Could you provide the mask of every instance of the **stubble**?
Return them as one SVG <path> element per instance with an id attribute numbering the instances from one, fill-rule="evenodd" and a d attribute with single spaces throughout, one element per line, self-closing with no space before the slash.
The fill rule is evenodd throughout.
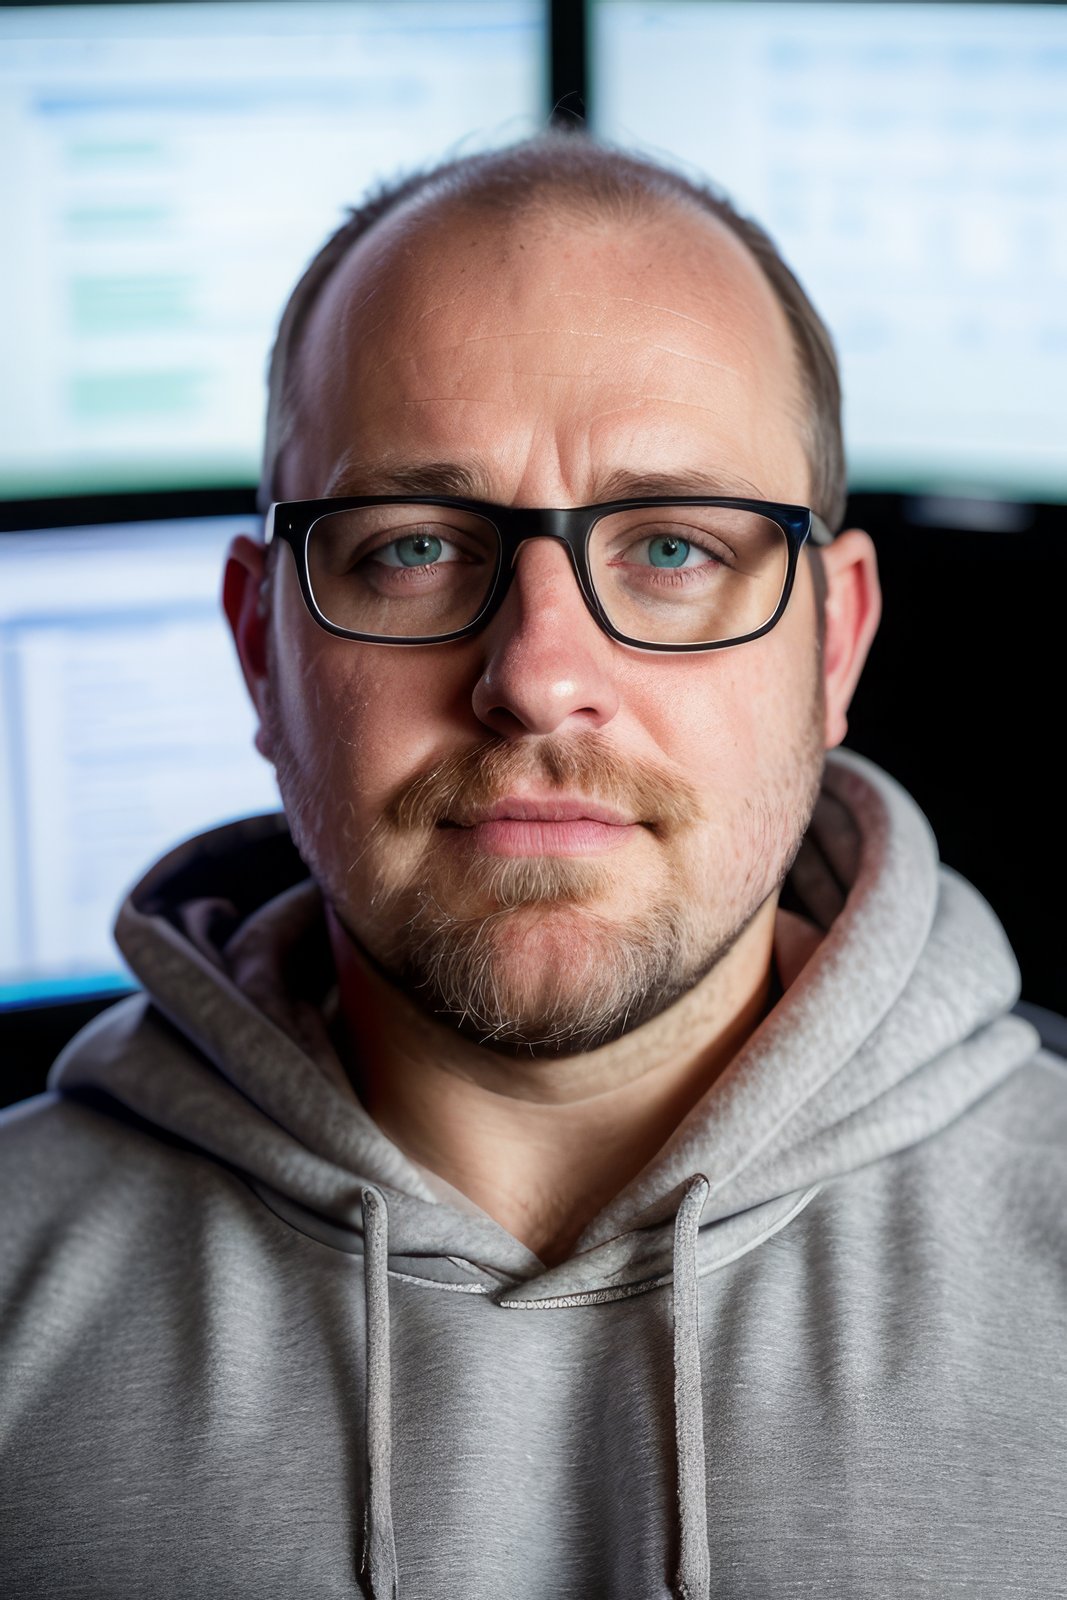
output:
<path id="1" fill-rule="evenodd" d="M 621 756 L 609 738 L 597 732 L 524 740 L 492 739 L 427 766 L 397 788 L 370 831 L 355 837 L 351 805 L 334 779 L 302 770 L 273 703 L 267 717 L 278 782 L 296 845 L 354 946 L 378 971 L 429 1014 L 479 1044 L 504 1054 L 549 1057 L 588 1051 L 612 1042 L 663 1012 L 717 967 L 793 864 L 817 798 L 823 763 L 821 673 L 816 673 L 810 713 L 765 792 L 744 796 L 727 823 L 717 826 L 697 791 L 675 772 Z M 619 877 L 626 851 L 603 857 L 499 857 L 454 848 L 441 834 L 459 818 L 504 796 L 524 782 L 608 804 L 642 820 L 656 869 L 629 893 Z"/>

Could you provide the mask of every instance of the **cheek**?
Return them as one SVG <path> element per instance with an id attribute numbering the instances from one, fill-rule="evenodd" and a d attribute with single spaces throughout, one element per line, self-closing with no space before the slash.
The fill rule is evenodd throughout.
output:
<path id="1" fill-rule="evenodd" d="M 434 653 L 367 645 L 336 639 L 311 624 L 312 632 L 298 622 L 289 635 L 291 643 L 276 681 L 275 696 L 283 737 L 307 787 L 319 790 L 334 813 L 342 806 L 361 830 L 372 824 L 395 789 L 456 744 L 454 731 L 463 700 L 459 665 L 444 661 L 441 649 Z M 470 717 L 469 685 L 465 701 Z"/>
<path id="2" fill-rule="evenodd" d="M 777 781 L 783 766 L 792 766 L 809 739 L 816 694 L 816 654 L 814 641 L 801 630 L 786 630 L 786 618 L 766 637 L 737 649 L 663 661 L 664 673 L 634 689 L 634 702 L 644 707 L 639 719 L 668 759 L 702 790 L 723 804 L 733 790 L 740 804 L 749 794 Z"/>

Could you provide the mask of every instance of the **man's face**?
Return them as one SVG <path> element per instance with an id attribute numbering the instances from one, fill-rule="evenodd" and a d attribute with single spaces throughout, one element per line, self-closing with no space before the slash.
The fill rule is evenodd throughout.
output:
<path id="1" fill-rule="evenodd" d="M 738 647 L 694 655 L 659 655 L 614 643 L 586 610 L 564 547 L 544 538 L 523 546 L 507 601 L 480 636 L 440 646 L 384 647 L 337 639 L 317 627 L 300 598 L 291 552 L 281 551 L 275 578 L 261 744 L 272 758 L 298 846 L 352 940 L 427 1007 L 497 1048 L 566 1052 L 602 1044 L 657 1013 L 703 978 L 768 909 L 811 815 L 825 744 L 816 614 L 806 559 L 784 617 L 767 636 Z M 726 493 L 805 504 L 809 492 L 799 393 L 788 329 L 773 294 L 740 243 L 711 220 L 670 207 L 643 225 L 530 217 L 511 223 L 453 209 L 382 224 L 341 267 L 313 313 L 300 359 L 303 401 L 281 484 L 286 498 L 422 492 L 457 493 L 504 505 L 562 507 L 645 493 Z"/>

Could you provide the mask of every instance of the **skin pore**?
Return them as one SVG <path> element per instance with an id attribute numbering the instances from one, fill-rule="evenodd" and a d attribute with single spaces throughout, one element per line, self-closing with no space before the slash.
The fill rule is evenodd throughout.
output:
<path id="1" fill-rule="evenodd" d="M 260 721 L 259 748 L 274 764 L 295 840 L 324 893 L 351 1049 L 347 1066 L 360 1100 L 387 1136 L 472 1199 L 549 1264 L 564 1258 L 592 1218 L 646 1164 L 749 1037 L 767 1010 L 778 889 L 811 814 L 825 750 L 844 737 L 846 709 L 879 617 L 871 541 L 853 529 L 824 551 L 827 591 L 821 652 L 809 560 L 803 556 L 787 613 L 768 635 L 737 648 L 675 657 L 627 648 L 603 634 L 585 606 L 564 548 L 544 538 L 523 545 L 505 604 L 479 636 L 445 645 L 394 648 L 337 639 L 318 627 L 304 605 L 288 549 L 266 571 L 263 546 L 237 539 L 226 570 L 225 604 Z M 671 201 L 638 222 L 535 210 L 512 218 L 440 200 L 389 216 L 348 254 L 312 311 L 301 355 L 298 416 L 284 454 L 281 494 L 294 499 L 353 493 L 453 493 L 511 506 L 572 506 L 640 493 L 725 493 L 807 504 L 808 480 L 800 386 L 786 319 L 755 262 L 721 223 Z M 608 806 L 614 818 L 589 845 L 543 817 L 559 798 Z M 506 799 L 508 816 L 534 810 L 505 848 L 484 810 Z"/>

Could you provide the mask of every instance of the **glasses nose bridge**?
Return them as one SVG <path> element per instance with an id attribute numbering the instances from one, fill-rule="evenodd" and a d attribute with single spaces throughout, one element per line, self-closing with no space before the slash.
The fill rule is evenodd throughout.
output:
<path id="1" fill-rule="evenodd" d="M 572 565 L 578 570 L 576 551 L 584 531 L 584 518 L 579 521 L 576 513 L 570 509 L 551 508 L 547 509 L 513 508 L 506 522 L 500 529 L 504 545 L 504 561 L 508 567 L 513 568 L 521 549 L 533 539 L 548 538 L 564 545 L 571 554 Z"/>
<path id="2" fill-rule="evenodd" d="M 582 551 L 589 520 L 586 513 L 570 508 L 534 509 L 530 508 L 512 508 L 506 522 L 498 520 L 498 530 L 502 545 L 499 579 L 499 602 L 510 588 L 516 572 L 518 558 L 523 548 L 532 541 L 546 538 L 563 545 L 567 552 L 572 572 L 580 594 L 597 622 L 601 624 L 598 604 L 590 588 Z"/>

